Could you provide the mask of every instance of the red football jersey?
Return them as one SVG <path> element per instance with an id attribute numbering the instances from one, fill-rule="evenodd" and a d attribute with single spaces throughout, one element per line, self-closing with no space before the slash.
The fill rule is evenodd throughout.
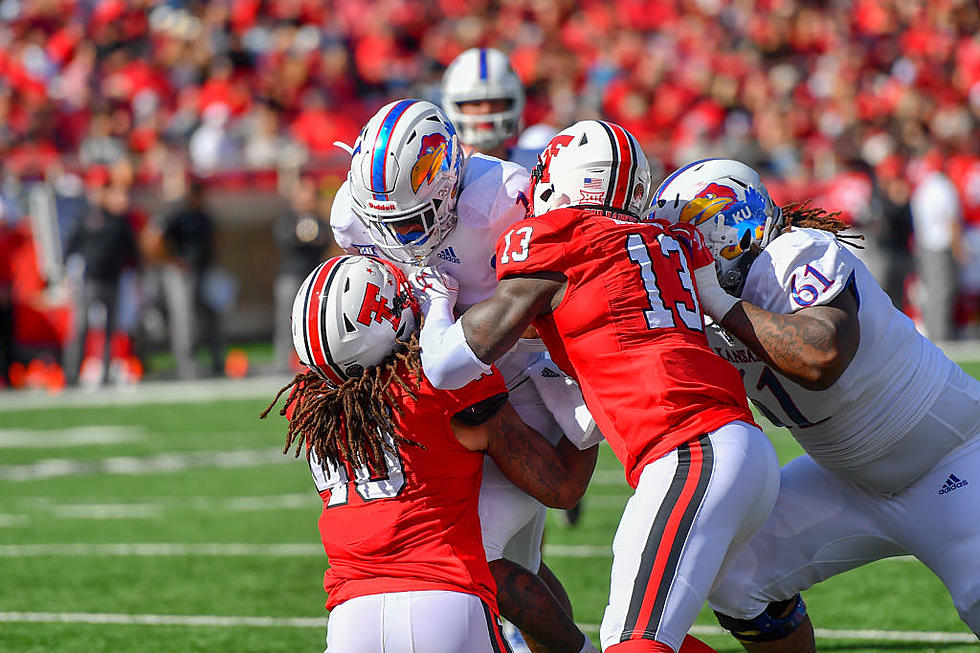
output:
<path id="1" fill-rule="evenodd" d="M 497 279 L 517 274 L 547 271 L 564 273 L 568 285 L 561 303 L 553 312 L 533 322 L 556 363 L 579 381 L 588 407 L 599 428 L 626 469 L 628 482 L 635 487 L 643 467 L 682 443 L 737 419 L 753 423 L 738 371 L 709 348 L 693 276 L 693 255 L 701 266 L 712 259 L 699 234 L 661 222 L 629 223 L 579 209 L 563 209 L 519 222 L 497 242 Z"/>
<path id="2" fill-rule="evenodd" d="M 328 609 L 357 596 L 400 591 L 447 590 L 475 594 L 496 611 L 495 585 L 485 558 L 478 512 L 478 497 L 485 454 L 464 449 L 450 428 L 450 418 L 457 412 L 484 399 L 507 391 L 497 372 L 454 391 L 437 390 L 424 380 L 414 401 L 395 383 L 390 389 L 405 412 L 392 415 L 398 432 L 426 448 L 400 444 L 397 456 L 386 453 L 387 470 L 372 474 L 368 469 L 322 465 L 311 452 L 310 466 L 316 486 L 324 504 L 318 525 L 330 566 L 323 577 Z"/>

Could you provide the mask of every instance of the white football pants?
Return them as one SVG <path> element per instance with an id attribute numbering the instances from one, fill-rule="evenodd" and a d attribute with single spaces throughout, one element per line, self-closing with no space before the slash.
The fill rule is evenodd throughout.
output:
<path id="1" fill-rule="evenodd" d="M 643 468 L 634 496 L 629 499 L 614 538 L 610 596 L 599 631 L 603 650 L 629 640 L 646 639 L 658 641 L 678 650 L 714 584 L 732 558 L 764 522 L 775 501 L 779 485 L 779 462 L 773 449 L 762 430 L 738 420 L 677 448 Z"/>
<path id="2" fill-rule="evenodd" d="M 541 563 L 541 545 L 546 519 L 546 507 L 507 480 L 493 461 L 488 456 L 485 461 L 479 499 L 479 511 L 484 545 L 488 561 L 506 558 L 537 574 Z M 507 384 L 510 402 L 522 420 L 554 443 L 561 439 L 562 432 L 525 370 L 543 355 L 537 352 L 529 353 L 512 350 L 496 363 Z"/>
<path id="3" fill-rule="evenodd" d="M 919 559 L 942 579 L 962 620 L 980 637 L 980 435 L 954 450 L 910 486 L 890 497 L 872 492 L 816 464 L 808 455 L 797 458 L 783 467 L 780 495 L 766 524 L 739 555 L 709 600 L 713 608 L 732 617 L 750 619 L 761 613 L 769 602 L 784 600 L 828 578 L 885 557 L 910 554 Z"/>
<path id="4" fill-rule="evenodd" d="M 369 595 L 353 598 L 338 605 L 331 612 L 328 623 L 325 653 L 505 653 L 509 651 L 502 635 L 498 618 L 478 596 L 461 592 L 428 590 Z"/>

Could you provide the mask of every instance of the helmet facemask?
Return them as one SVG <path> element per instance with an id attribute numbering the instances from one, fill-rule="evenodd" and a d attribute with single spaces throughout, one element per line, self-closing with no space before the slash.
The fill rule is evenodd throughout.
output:
<path id="1" fill-rule="evenodd" d="M 451 206 L 455 203 L 434 197 L 431 201 L 400 214 L 382 214 L 370 211 L 352 202 L 352 210 L 367 228 L 373 243 L 387 258 L 400 263 L 423 266 L 456 226 L 457 216 L 455 210 L 447 210 L 446 206 Z"/>
<path id="2" fill-rule="evenodd" d="M 419 100 L 403 100 L 385 106 L 367 123 L 355 144 L 348 181 L 351 210 L 364 224 L 374 245 L 389 259 L 405 264 L 424 265 L 455 227 L 457 220 L 455 209 L 462 181 L 463 155 L 455 129 L 444 112 L 432 103 Z"/>

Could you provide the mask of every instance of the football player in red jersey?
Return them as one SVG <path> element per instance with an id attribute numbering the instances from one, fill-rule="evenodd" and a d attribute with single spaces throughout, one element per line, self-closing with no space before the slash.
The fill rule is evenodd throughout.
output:
<path id="1" fill-rule="evenodd" d="M 699 297 L 695 280 L 707 271 L 714 275 L 714 260 L 695 229 L 661 222 L 640 223 L 649 195 L 649 178 L 637 162 L 643 155 L 635 139 L 619 125 L 589 119 L 560 132 L 543 152 L 530 189 L 532 212 L 498 241 L 496 267 L 499 283 L 493 297 L 472 307 L 454 323 L 451 304 L 434 285 L 420 339 L 424 372 L 436 387 L 457 388 L 491 369 L 489 364 L 510 347 L 530 324 L 536 327 L 556 363 L 579 381 L 589 410 L 625 468 L 628 482 L 635 488 L 614 539 L 610 597 L 599 633 L 604 651 L 677 652 L 722 569 L 767 517 L 778 491 L 778 463 L 770 443 L 753 422 L 738 372 L 708 347 L 701 307 L 727 302 L 721 290 Z"/>
<path id="2" fill-rule="evenodd" d="M 504 383 L 496 372 L 453 392 L 434 389 L 423 377 L 415 333 L 417 305 L 403 273 L 391 263 L 363 256 L 340 256 L 324 262 L 304 281 L 293 306 L 293 338 L 297 353 L 310 370 L 282 389 L 263 416 L 291 389 L 281 413 L 290 417 L 285 451 L 305 452 L 323 507 L 318 528 L 331 565 L 324 577 L 331 617 L 327 637 L 327 652 L 494 652 L 508 650 L 499 630 L 495 586 L 483 549 L 477 503 L 485 451 L 511 481 L 546 505 L 562 508 L 575 504 L 583 493 L 595 463 L 596 447 L 581 452 L 565 438 L 555 446 L 520 420 L 508 402 Z M 572 625 L 577 641 L 556 642 L 556 651 L 596 650 Z"/>

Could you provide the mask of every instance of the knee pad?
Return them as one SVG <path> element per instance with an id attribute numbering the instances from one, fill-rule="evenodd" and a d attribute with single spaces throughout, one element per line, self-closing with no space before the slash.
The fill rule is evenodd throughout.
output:
<path id="1" fill-rule="evenodd" d="M 761 614 L 752 619 L 746 620 L 730 617 L 716 611 L 715 613 L 720 625 L 731 632 L 736 639 L 741 642 L 763 642 L 780 640 L 786 638 L 801 626 L 806 616 L 806 607 L 801 595 L 797 595 L 788 600 L 770 603 Z M 793 607 L 786 616 L 780 617 L 789 607 Z"/>

